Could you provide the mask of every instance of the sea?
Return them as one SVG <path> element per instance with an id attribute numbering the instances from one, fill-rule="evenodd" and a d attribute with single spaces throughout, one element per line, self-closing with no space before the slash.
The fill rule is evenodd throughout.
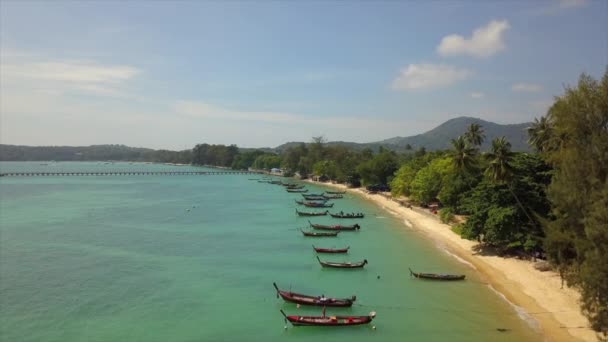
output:
<path id="1" fill-rule="evenodd" d="M 262 175 L 144 175 L 0 177 L 0 341 L 16 342 L 43 341 L 53 342 L 108 341 L 148 342 L 241 341 L 543 341 L 543 336 L 530 318 L 505 300 L 481 279 L 474 268 L 451 255 L 416 229 L 365 199 L 351 194 L 336 200 L 331 212 L 364 212 L 364 220 L 339 220 L 328 216 L 308 218 L 295 215 L 299 193 L 289 193 L 281 186 L 258 182 Z M 358 296 L 352 308 L 327 308 L 326 315 L 366 315 L 373 311 L 378 314 L 371 324 L 351 327 L 291 327 L 279 310 L 289 315 L 321 315 L 321 307 L 299 307 L 278 298 L 272 282 L 284 289 L 318 296 L 337 297 Z M 0 162 L 0 171 L 218 171 L 199 167 L 124 162 Z M 369 263 L 361 270 L 324 269 L 319 265 L 313 247 L 351 247 L 347 255 L 320 255 L 322 260 L 356 262 L 367 258 Z M 336 238 L 305 238 L 299 229 L 309 229 L 308 222 L 328 224 L 361 224 L 360 232 L 341 232 Z M 467 274 L 465 282 L 435 282 L 411 278 L 408 268 L 422 272 Z M 329 189 L 306 183 L 309 193 L 320 193 Z"/>

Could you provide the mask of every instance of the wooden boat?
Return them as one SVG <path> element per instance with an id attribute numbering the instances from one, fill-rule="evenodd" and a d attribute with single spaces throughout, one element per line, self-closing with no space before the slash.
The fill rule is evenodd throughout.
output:
<path id="1" fill-rule="evenodd" d="M 309 221 L 308 221 L 310 226 L 315 229 L 322 230 L 326 230 L 347 231 L 353 231 L 361 229 L 359 224 L 355 224 L 351 226 L 337 225 L 329 226 L 331 225 L 313 224 Z"/>
<path id="2" fill-rule="evenodd" d="M 333 195 L 323 195 L 322 197 L 325 199 L 342 199 L 343 197 L 344 196 L 340 194 L 337 194 Z"/>
<path id="3" fill-rule="evenodd" d="M 286 320 L 290 322 L 294 326 L 350 326 L 368 324 L 375 318 L 376 312 L 372 311 L 366 316 L 325 316 L 325 313 L 321 316 L 308 316 L 286 315 L 283 310 L 280 310 Z"/>
<path id="4" fill-rule="evenodd" d="M 344 194 L 347 192 L 345 191 L 326 191 L 327 194 Z"/>
<path id="5" fill-rule="evenodd" d="M 305 305 L 319 306 L 338 307 L 351 307 L 356 298 L 354 295 L 350 298 L 327 298 L 323 296 L 313 296 L 287 291 L 280 290 L 276 284 L 277 283 L 273 283 L 278 295 L 282 297 L 285 301 Z"/>
<path id="6" fill-rule="evenodd" d="M 290 184 L 286 186 L 289 189 L 299 189 L 304 188 L 304 185 L 298 184 Z"/>
<path id="7" fill-rule="evenodd" d="M 308 189 L 288 189 L 290 188 L 286 189 L 287 192 L 292 193 L 304 193 L 308 192 Z"/>
<path id="8" fill-rule="evenodd" d="M 295 212 L 296 210 L 297 215 L 302 216 L 324 216 L 328 214 L 328 212 L 327 210 L 322 212 L 306 212 L 298 211 L 296 208 Z"/>
<path id="9" fill-rule="evenodd" d="M 328 201 L 324 200 L 323 201 L 323 202 L 316 201 L 310 200 L 303 201 L 301 200 L 294 200 L 297 204 L 302 205 L 306 205 L 306 203 L 318 204 L 322 204 Z M 310 207 L 324 208 L 322 206 L 310 205 Z"/>
<path id="10" fill-rule="evenodd" d="M 318 253 L 329 253 L 334 254 L 343 253 L 347 253 L 350 247 L 343 248 L 339 249 L 325 248 L 321 248 L 315 247 L 313 244 L 313 249 Z"/>
<path id="11" fill-rule="evenodd" d="M 324 193 L 315 194 L 311 193 L 312 194 L 308 194 L 308 196 L 323 196 Z"/>
<path id="12" fill-rule="evenodd" d="M 320 208 L 329 208 L 333 207 L 334 203 L 318 202 L 303 202 L 303 205 L 307 207 Z"/>
<path id="13" fill-rule="evenodd" d="M 410 269 L 409 269 L 411 277 L 412 276 L 413 276 L 417 278 L 435 280 L 447 281 L 464 280 L 466 276 L 464 275 L 443 274 L 427 273 L 420 273 L 414 272 Z"/>
<path id="14" fill-rule="evenodd" d="M 309 237 L 335 237 L 337 236 L 339 232 L 315 232 L 305 231 L 301 229 L 300 229 L 304 236 Z"/>
<path id="15" fill-rule="evenodd" d="M 365 258 L 363 261 L 352 263 L 351 262 L 341 263 L 335 262 L 321 261 L 319 257 L 317 255 L 317 258 L 322 267 L 337 268 L 363 268 L 368 262 Z"/>
<path id="16" fill-rule="evenodd" d="M 329 214 L 334 218 L 355 219 L 356 218 L 364 218 L 365 215 L 362 213 L 344 213 L 340 212 L 335 214 L 331 213 Z"/>
<path id="17" fill-rule="evenodd" d="M 302 197 L 304 197 L 304 199 L 309 200 L 323 201 L 327 201 L 327 200 L 324 196 L 310 195 L 306 194 L 302 194 Z"/>

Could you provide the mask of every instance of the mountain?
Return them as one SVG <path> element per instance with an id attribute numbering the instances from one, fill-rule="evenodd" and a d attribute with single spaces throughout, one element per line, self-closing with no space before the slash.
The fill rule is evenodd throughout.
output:
<path id="1" fill-rule="evenodd" d="M 508 141 L 512 144 L 512 151 L 529 151 L 530 147 L 527 143 L 527 134 L 525 129 L 532 123 L 510 124 L 502 125 L 476 118 L 468 117 L 458 117 L 447 121 L 433 129 L 424 133 L 407 137 L 396 137 L 377 142 L 372 144 L 378 144 L 391 146 L 395 149 L 399 150 L 404 149 L 408 143 L 414 149 L 424 147 L 428 150 L 434 150 L 450 148 L 450 140 L 464 134 L 470 124 L 476 123 L 482 126 L 486 137 L 482 146 L 482 150 L 488 150 L 491 145 L 491 141 L 495 138 L 505 136 Z"/>
<path id="2" fill-rule="evenodd" d="M 481 125 L 485 135 L 485 139 L 481 147 L 482 150 L 488 150 L 491 145 L 491 141 L 495 138 L 505 136 L 512 145 L 512 151 L 529 151 L 530 147 L 527 143 L 527 134 L 525 130 L 531 123 L 512 124 L 502 125 L 476 118 L 463 116 L 448 120 L 435 128 L 422 134 L 406 137 L 395 137 L 376 142 L 366 143 L 359 143 L 338 141 L 328 142 L 327 146 L 339 145 L 359 150 L 366 148 L 370 148 L 375 151 L 381 146 L 392 150 L 401 151 L 405 151 L 408 144 L 412 147 L 413 150 L 423 147 L 428 151 L 446 149 L 450 148 L 450 140 L 455 138 L 465 133 L 470 124 L 475 123 Z M 275 148 L 275 151 L 281 152 L 288 148 L 301 144 L 301 142 L 288 142 Z"/>

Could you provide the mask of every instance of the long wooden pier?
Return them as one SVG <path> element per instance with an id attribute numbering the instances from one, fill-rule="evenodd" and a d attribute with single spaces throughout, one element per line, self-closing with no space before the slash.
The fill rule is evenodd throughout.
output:
<path id="1" fill-rule="evenodd" d="M 6 172 L 0 173 L 0 177 L 22 177 L 45 176 L 160 176 L 158 175 L 167 176 L 173 176 L 196 175 L 204 176 L 211 175 L 242 175 L 259 174 L 258 172 L 248 171 L 77 171 L 55 172 L 38 172 L 33 171 L 29 172 Z"/>

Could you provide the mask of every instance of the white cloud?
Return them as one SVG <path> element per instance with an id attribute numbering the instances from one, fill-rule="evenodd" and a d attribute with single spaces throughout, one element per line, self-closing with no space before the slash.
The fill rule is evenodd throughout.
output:
<path id="1" fill-rule="evenodd" d="M 479 99 L 485 97 L 485 94 L 480 92 L 472 92 L 471 94 L 470 92 L 470 97 L 474 99 Z"/>
<path id="2" fill-rule="evenodd" d="M 443 37 L 440 43 L 437 47 L 437 52 L 443 56 L 448 56 L 467 55 L 480 58 L 484 58 L 489 57 L 505 49 L 504 34 L 510 27 L 508 20 L 501 20 L 499 21 L 493 20 L 485 26 L 476 29 L 469 39 L 457 34 L 453 34 Z"/>
<path id="3" fill-rule="evenodd" d="M 4 86 L 15 87 L 37 91 L 59 94 L 72 92 L 104 96 L 127 96 L 123 90 L 125 84 L 137 76 L 141 72 L 137 68 L 125 65 L 104 65 L 94 61 L 85 61 L 63 60 L 57 61 L 39 60 L 34 56 L 20 58 L 13 54 L 3 54 L 3 59 L 0 65 L 0 78 Z"/>
<path id="4" fill-rule="evenodd" d="M 391 87 L 395 90 L 406 90 L 427 89 L 448 86 L 456 82 L 469 78 L 472 72 L 466 69 L 457 68 L 449 65 L 439 64 L 411 64 L 400 70 L 399 74 L 395 80 L 393 80 Z"/>
<path id="5" fill-rule="evenodd" d="M 538 92 L 542 91 L 543 87 L 541 85 L 528 83 L 517 83 L 512 85 L 512 91 L 519 92 Z"/>
<path id="6" fill-rule="evenodd" d="M 569 10 L 572 10 L 586 6 L 591 2 L 588 0 L 560 0 L 549 3 L 548 5 L 533 9 L 529 11 L 530 14 L 535 15 L 542 15 L 547 16 L 556 15 Z"/>

